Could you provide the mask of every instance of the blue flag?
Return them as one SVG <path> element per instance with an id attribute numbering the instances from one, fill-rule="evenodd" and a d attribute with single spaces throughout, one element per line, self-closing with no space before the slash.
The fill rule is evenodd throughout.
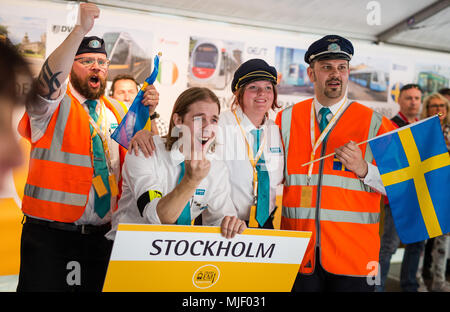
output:
<path id="1" fill-rule="evenodd" d="M 145 81 L 142 87 L 139 91 L 128 111 L 119 125 L 115 130 L 111 136 L 112 138 L 122 146 L 127 149 L 131 140 L 135 133 L 145 128 L 150 131 L 150 120 L 149 107 L 145 106 L 141 103 L 144 95 L 145 89 L 148 85 L 152 85 L 156 79 L 158 74 L 159 66 L 159 57 L 160 56 L 156 55 L 154 61 L 154 68 L 151 74 Z"/>
<path id="2" fill-rule="evenodd" d="M 373 139 L 369 143 L 383 181 L 389 201 L 395 225 L 401 241 L 406 244 L 421 241 L 450 232 L 450 157 L 447 150 L 438 116 L 437 115 L 416 123 L 390 132 Z"/>

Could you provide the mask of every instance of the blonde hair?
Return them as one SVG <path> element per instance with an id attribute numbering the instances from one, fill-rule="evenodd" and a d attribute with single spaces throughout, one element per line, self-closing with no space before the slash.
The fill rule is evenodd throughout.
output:
<path id="1" fill-rule="evenodd" d="M 449 115 L 450 105 L 448 100 L 444 96 L 437 92 L 435 92 L 425 98 L 423 102 L 424 103 L 423 108 L 421 114 L 421 119 L 424 119 L 431 116 L 428 116 L 428 107 L 432 99 L 439 99 L 445 103 L 447 111 L 447 114 L 445 118 L 442 122 L 442 124 L 448 124 L 449 122 Z"/>

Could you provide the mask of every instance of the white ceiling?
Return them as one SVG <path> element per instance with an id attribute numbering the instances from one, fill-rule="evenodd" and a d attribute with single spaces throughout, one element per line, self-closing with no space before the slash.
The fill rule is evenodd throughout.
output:
<path id="1" fill-rule="evenodd" d="M 128 0 L 124 1 L 114 0 L 96 0 L 91 2 L 104 5 L 144 11 L 204 19 L 255 26 L 323 35 L 331 32 L 351 38 L 409 46 L 446 52 L 450 52 L 450 0 L 380 0 L 376 1 L 364 0 L 228 0 Z M 380 25 L 369 25 L 367 17 L 377 13 L 378 8 Z M 406 21 L 412 17 L 415 22 L 408 26 Z"/>

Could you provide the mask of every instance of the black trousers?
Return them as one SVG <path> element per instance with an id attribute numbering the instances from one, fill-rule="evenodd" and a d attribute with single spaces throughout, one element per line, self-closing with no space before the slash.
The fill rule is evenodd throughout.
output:
<path id="1" fill-rule="evenodd" d="M 87 291 L 96 292 L 102 290 L 113 242 L 108 240 L 103 235 L 107 233 L 84 234 L 50 228 L 43 225 L 29 223 L 25 223 L 22 230 L 21 245 L 21 260 L 18 286 L 16 291 L 23 292 L 31 291 L 35 292 L 54 291 Z"/>
<path id="2" fill-rule="evenodd" d="M 336 275 L 328 272 L 323 269 L 317 256 L 320 253 L 316 252 L 316 261 L 314 273 L 310 275 L 302 274 L 298 273 L 291 292 L 373 292 L 375 288 L 375 285 L 370 285 L 366 277 L 356 277 L 340 275 Z"/>

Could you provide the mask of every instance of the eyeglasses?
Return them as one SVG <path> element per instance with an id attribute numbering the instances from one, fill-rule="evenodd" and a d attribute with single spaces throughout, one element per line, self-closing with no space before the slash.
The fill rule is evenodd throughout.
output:
<path id="1" fill-rule="evenodd" d="M 92 67 L 95 62 L 97 63 L 99 67 L 104 69 L 108 67 L 110 63 L 110 60 L 101 58 L 87 57 L 79 57 L 81 58 L 76 58 L 75 61 L 77 61 L 86 67 Z"/>
<path id="2" fill-rule="evenodd" d="M 439 104 L 433 104 L 428 106 L 428 108 L 434 109 L 435 108 L 444 108 L 447 106 L 443 103 Z"/>

